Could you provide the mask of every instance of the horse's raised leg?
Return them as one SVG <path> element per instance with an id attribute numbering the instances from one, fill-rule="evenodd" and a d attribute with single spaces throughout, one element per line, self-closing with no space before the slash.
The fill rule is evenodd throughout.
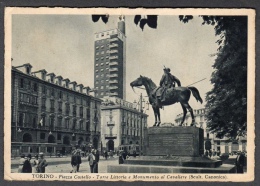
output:
<path id="1" fill-rule="evenodd" d="M 161 123 L 160 116 L 160 108 L 158 107 L 156 107 L 156 111 L 158 119 L 157 126 L 159 127 Z"/>
<path id="2" fill-rule="evenodd" d="M 154 107 L 152 107 L 154 112 L 155 122 L 153 126 L 156 126 L 157 122 L 157 118 L 156 107 L 152 106 Z"/>
<path id="3" fill-rule="evenodd" d="M 187 110 L 185 106 L 181 103 L 181 104 L 183 111 L 183 117 L 180 125 L 178 126 L 182 126 L 184 122 L 187 112 Z"/>
<path id="4" fill-rule="evenodd" d="M 193 112 L 193 110 L 188 103 L 184 103 L 186 104 L 183 104 L 189 111 L 191 115 L 192 121 L 191 125 L 189 126 L 193 126 L 195 124 L 195 120 Z"/>

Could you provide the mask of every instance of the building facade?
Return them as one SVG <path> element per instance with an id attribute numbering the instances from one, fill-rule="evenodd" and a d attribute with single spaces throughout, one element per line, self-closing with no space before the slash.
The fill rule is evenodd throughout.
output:
<path id="1" fill-rule="evenodd" d="M 57 76 L 53 73 L 48 73 L 43 69 L 32 73 L 32 67 L 29 63 L 16 67 L 12 67 L 12 94 L 11 107 L 12 111 L 11 126 L 11 147 L 12 155 L 18 155 L 22 153 L 31 153 L 33 154 L 41 152 L 54 154 L 58 151 L 64 154 L 69 153 L 75 145 L 79 145 L 84 151 L 91 147 L 100 148 L 100 111 L 101 100 L 89 95 L 89 87 L 85 87 L 81 84 L 78 85 L 77 82 L 65 79 L 61 76 Z"/>
<path id="2" fill-rule="evenodd" d="M 147 119 L 148 115 L 137 109 L 136 109 L 134 104 L 115 97 L 106 97 L 108 98 L 103 98 L 104 102 L 103 100 L 101 107 L 101 138 L 103 150 L 111 151 L 118 151 L 120 146 L 135 145 L 139 145 L 141 152 L 143 147 L 144 141 L 144 132 L 147 128 Z"/>
<path id="3" fill-rule="evenodd" d="M 216 151 L 220 151 L 222 153 L 231 153 L 235 151 L 247 151 L 247 141 L 246 137 L 241 137 L 236 141 L 231 141 L 227 138 L 225 137 L 221 139 L 216 137 L 216 134 L 210 132 L 207 126 L 207 122 L 205 116 L 206 111 L 205 108 L 200 109 L 194 110 L 193 109 L 195 119 L 196 127 L 200 127 L 200 128 L 204 129 L 204 145 L 208 139 L 211 143 L 211 149 Z M 189 126 L 192 120 L 190 114 L 191 113 L 187 113 L 184 123 L 185 126 Z M 175 120 L 176 124 L 178 125 L 181 123 L 183 114 L 178 114 Z"/>
<path id="4" fill-rule="evenodd" d="M 118 28 L 113 29 L 96 33 L 95 32 L 94 57 L 94 63 L 95 67 L 94 78 L 94 84 L 96 97 L 101 98 L 105 96 L 116 97 L 123 99 L 125 99 L 126 95 L 125 91 L 126 91 L 125 85 L 126 83 L 126 56 L 125 58 L 126 52 L 126 45 L 125 26 L 124 17 L 121 16 L 118 24 Z"/>

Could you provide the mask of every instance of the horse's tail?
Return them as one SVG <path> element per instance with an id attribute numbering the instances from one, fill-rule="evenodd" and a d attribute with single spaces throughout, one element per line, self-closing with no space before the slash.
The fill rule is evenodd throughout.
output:
<path id="1" fill-rule="evenodd" d="M 197 88 L 193 87 L 187 87 L 190 91 L 191 89 L 191 91 L 193 95 L 196 99 L 198 102 L 199 100 L 202 105 L 203 101 L 201 97 L 200 98 L 200 94 Z"/>

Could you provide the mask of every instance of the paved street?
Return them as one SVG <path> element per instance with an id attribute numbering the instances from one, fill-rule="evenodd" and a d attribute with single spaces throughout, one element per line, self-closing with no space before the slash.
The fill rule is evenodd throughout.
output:
<path id="1" fill-rule="evenodd" d="M 69 173 L 72 169 L 70 162 L 70 157 L 54 158 L 55 157 L 50 158 L 46 157 L 47 163 L 48 161 L 48 165 L 46 168 L 46 173 Z M 98 165 L 99 173 L 106 173 L 107 171 L 107 165 L 117 165 L 118 163 L 118 158 L 116 155 L 114 158 L 110 158 L 106 160 L 102 157 L 100 157 L 99 166 Z M 90 170 L 89 163 L 86 158 L 83 157 L 82 159 L 82 163 L 80 167 L 80 173 L 90 173 Z M 12 160 L 11 171 L 12 173 L 16 173 L 18 170 L 18 164 L 19 160 L 18 158 Z"/>
<path id="2" fill-rule="evenodd" d="M 51 158 L 46 156 L 46 159 L 48 163 L 48 167 L 46 167 L 46 173 L 69 173 L 72 169 L 70 162 L 71 158 L 71 156 L 58 158 L 54 157 Z M 98 170 L 99 168 L 99 173 L 107 173 L 107 165 L 118 165 L 118 156 L 114 156 L 113 158 L 108 158 L 106 161 L 101 155 L 100 159 L 99 164 Z M 87 158 L 82 157 L 82 163 L 80 167 L 80 173 L 90 173 L 89 162 L 88 164 Z M 12 173 L 16 173 L 18 170 L 19 158 L 17 158 L 11 160 L 11 171 Z M 234 155 L 235 156 L 230 156 L 228 160 L 227 160 L 222 163 L 227 164 L 234 165 L 236 156 Z M 244 172 L 247 172 L 247 168 L 245 165 L 244 170 Z"/>

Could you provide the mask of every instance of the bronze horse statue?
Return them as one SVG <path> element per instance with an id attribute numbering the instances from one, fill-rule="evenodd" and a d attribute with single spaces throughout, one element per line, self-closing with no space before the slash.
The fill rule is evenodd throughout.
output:
<path id="1" fill-rule="evenodd" d="M 191 126 L 195 125 L 195 121 L 193 111 L 188 102 L 189 101 L 191 92 L 196 99 L 198 101 L 203 102 L 200 96 L 198 89 L 194 87 L 171 87 L 173 88 L 168 88 L 165 93 L 165 97 L 164 101 L 161 102 L 162 106 L 166 106 L 174 104 L 178 102 L 180 102 L 181 105 L 183 110 L 183 117 L 180 126 L 183 124 L 187 113 L 187 108 L 190 113 L 192 118 L 192 121 Z M 156 96 L 156 91 L 161 87 L 157 87 L 155 83 L 149 78 L 142 76 L 141 76 L 134 81 L 130 83 L 131 88 L 135 87 L 144 86 L 146 90 L 147 94 L 149 98 L 149 102 L 152 106 L 154 112 L 155 120 L 155 124 L 152 126 L 160 126 L 161 121 L 160 118 L 160 109 L 157 103 Z"/>

